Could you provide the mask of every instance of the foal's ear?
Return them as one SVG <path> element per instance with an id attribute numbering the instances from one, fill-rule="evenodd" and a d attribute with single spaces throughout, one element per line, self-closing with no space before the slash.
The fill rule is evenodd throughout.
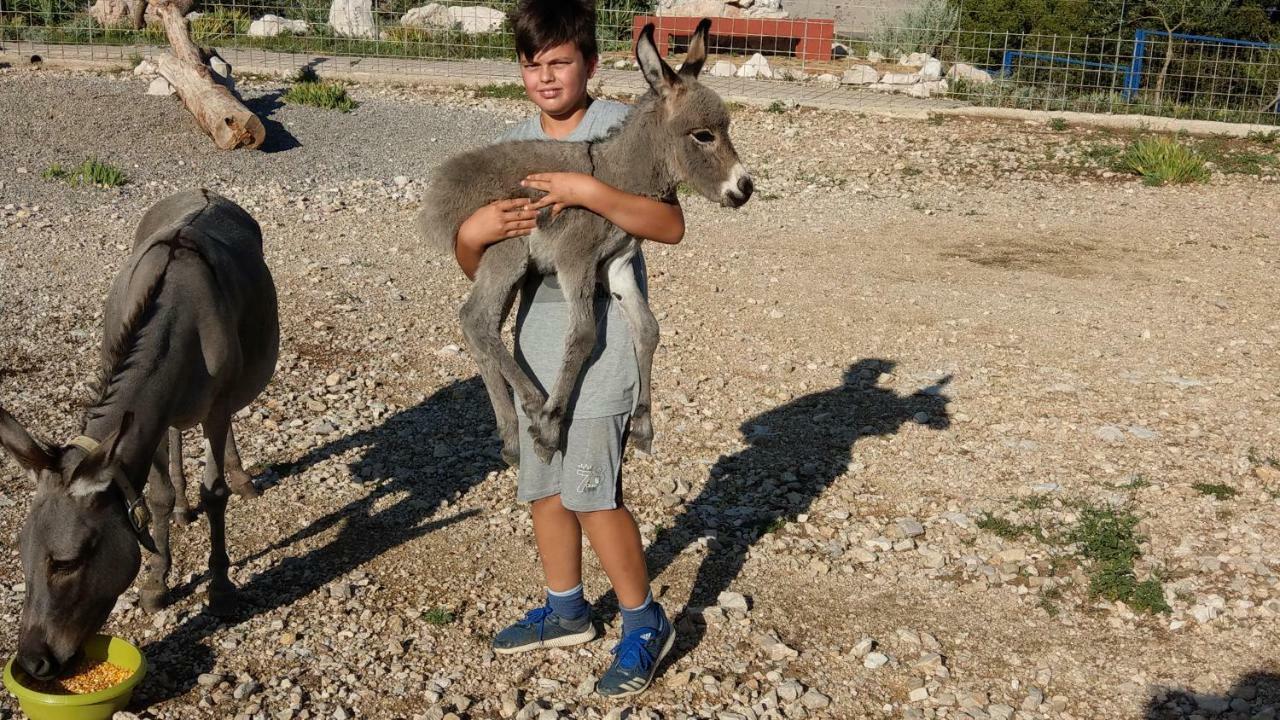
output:
<path id="1" fill-rule="evenodd" d="M 75 469 L 69 490 L 72 497 L 86 497 L 95 495 L 108 489 L 114 480 L 114 474 L 121 471 L 117 462 L 119 448 L 122 439 L 128 435 L 133 425 L 134 414 L 126 411 L 122 418 L 120 427 L 105 438 L 98 448 L 88 455 Z"/>
<path id="2" fill-rule="evenodd" d="M 703 18 L 698 24 L 690 41 L 689 49 L 686 58 L 679 71 L 681 77 L 691 79 L 697 77 L 705 62 L 707 54 L 709 32 L 712 22 L 709 18 Z"/>
<path id="3" fill-rule="evenodd" d="M 57 460 L 52 451 L 42 443 L 36 440 L 4 409 L 0 407 L 0 443 L 21 467 L 31 473 L 35 473 L 53 468 Z"/>
<path id="4" fill-rule="evenodd" d="M 643 29 L 636 45 L 636 58 L 646 82 L 658 95 L 664 97 L 683 84 L 681 79 L 672 69 L 659 54 L 653 38 L 655 28 L 653 24 L 649 22 Z"/>

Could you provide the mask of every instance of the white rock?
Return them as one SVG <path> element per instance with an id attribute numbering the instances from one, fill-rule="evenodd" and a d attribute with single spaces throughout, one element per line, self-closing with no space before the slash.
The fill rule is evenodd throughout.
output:
<path id="1" fill-rule="evenodd" d="M 1109 443 L 1119 443 L 1124 441 L 1125 437 L 1125 433 L 1121 428 L 1111 425 L 1104 425 L 1095 432 L 1095 437 Z"/>
<path id="2" fill-rule="evenodd" d="M 919 687 L 909 691 L 908 698 L 910 702 L 920 702 L 929 698 L 929 690 L 925 687 Z"/>
<path id="3" fill-rule="evenodd" d="M 480 6 L 450 6 L 448 12 L 452 26 L 457 27 L 467 34 L 474 34 L 496 32 L 502 29 L 507 16 L 501 10 Z"/>
<path id="4" fill-rule="evenodd" d="M 943 94 L 947 92 L 948 88 L 948 81 L 944 80 L 929 82 L 922 82 L 906 87 L 901 91 L 911 96 L 921 98 L 927 98 L 937 94 Z"/>
<path id="5" fill-rule="evenodd" d="M 407 27 L 423 27 L 448 28 L 452 23 L 447 7 L 439 3 L 432 2 L 424 6 L 412 8 L 401 17 L 400 24 Z"/>
<path id="6" fill-rule="evenodd" d="M 135 66 L 133 73 L 135 76 L 154 75 L 157 71 L 157 66 L 149 60 L 144 59 Z"/>
<path id="7" fill-rule="evenodd" d="M 771 635 L 761 635 L 759 641 L 760 645 L 769 659 L 775 661 L 791 658 L 798 657 L 798 651 L 790 647 Z"/>
<path id="8" fill-rule="evenodd" d="M 889 662 L 889 657 L 883 653 L 877 652 L 871 652 L 864 657 L 863 662 L 864 667 L 871 669 L 876 669 L 881 667 Z"/>
<path id="9" fill-rule="evenodd" d="M 930 57 L 924 64 L 920 73 L 923 81 L 928 82 L 934 82 L 942 79 L 943 70 L 941 61 Z"/>
<path id="10" fill-rule="evenodd" d="M 931 59 L 929 55 L 924 53 L 914 52 L 913 53 L 901 55 L 898 60 L 899 65 L 911 67 L 923 67 Z"/>
<path id="11" fill-rule="evenodd" d="M 992 76 L 987 72 L 965 63 L 955 63 L 950 68 L 947 74 L 950 79 L 960 79 L 977 84 L 988 84 L 993 82 Z"/>
<path id="12" fill-rule="evenodd" d="M 885 56 L 881 53 L 877 51 L 870 51 L 867 56 L 867 61 L 871 63 L 881 63 L 885 61 Z"/>
<path id="13" fill-rule="evenodd" d="M 830 705 L 830 698 L 817 690 L 810 688 L 800 699 L 801 704 L 807 709 L 814 710 L 825 708 Z"/>
<path id="14" fill-rule="evenodd" d="M 774 74 L 768 63 L 767 59 L 761 53 L 755 53 L 737 70 L 737 76 L 749 78 L 756 77 L 768 79 L 772 79 Z"/>
<path id="15" fill-rule="evenodd" d="M 158 76 L 151 81 L 147 90 L 147 95 L 164 96 L 173 95 L 176 91 L 174 87 L 163 77 Z"/>
<path id="16" fill-rule="evenodd" d="M 409 177 L 401 175 L 398 175 L 393 178 L 393 182 L 396 187 L 402 189 L 408 185 L 411 181 Z"/>
<path id="17" fill-rule="evenodd" d="M 716 77 L 732 77 L 736 74 L 737 69 L 732 62 L 725 60 L 718 60 L 712 67 L 709 74 Z"/>
<path id="18" fill-rule="evenodd" d="M 374 24 L 372 13 L 372 0 L 333 0 L 328 17 L 329 24 L 336 35 L 347 37 L 377 39 L 378 33 Z"/>
<path id="19" fill-rule="evenodd" d="M 211 71 L 225 79 L 231 78 L 231 66 L 225 60 L 216 55 L 209 58 L 209 66 Z"/>
<path id="20" fill-rule="evenodd" d="M 919 83 L 921 79 L 920 73 L 885 73 L 879 80 L 879 84 L 896 85 L 909 85 Z"/>
<path id="21" fill-rule="evenodd" d="M 849 654 L 855 657 L 864 657 L 875 647 L 875 641 L 869 637 L 863 637 L 854 645 Z"/>
<path id="22" fill-rule="evenodd" d="M 834 84 L 839 83 L 841 79 L 840 77 L 830 73 L 824 73 L 819 75 L 815 78 L 818 82 Z"/>
<path id="23" fill-rule="evenodd" d="M 305 34 L 308 29 L 307 23 L 302 20 L 290 19 L 271 14 L 267 14 L 252 22 L 247 34 L 253 37 L 274 37 L 284 33 L 299 34 Z"/>
<path id="24" fill-rule="evenodd" d="M 804 686 L 798 681 L 794 679 L 789 679 L 777 686 L 776 691 L 779 698 L 784 701 L 789 702 L 797 700 L 804 694 L 805 690 Z"/>
<path id="25" fill-rule="evenodd" d="M 880 80 L 881 73 L 871 66 L 858 64 L 851 67 L 842 74 L 840 81 L 843 84 L 858 85 L 866 85 L 875 83 Z"/>

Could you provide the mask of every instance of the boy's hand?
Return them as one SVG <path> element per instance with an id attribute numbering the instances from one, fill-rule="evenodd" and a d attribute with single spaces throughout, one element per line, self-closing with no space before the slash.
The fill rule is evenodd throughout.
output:
<path id="1" fill-rule="evenodd" d="M 550 206 L 554 217 L 567 207 L 583 207 L 590 208 L 596 191 L 601 183 L 593 177 L 584 173 L 562 172 L 530 174 L 521 182 L 522 186 L 544 191 L 548 194 L 530 205 L 535 210 Z"/>
<path id="2" fill-rule="evenodd" d="M 512 198 L 493 202 L 484 206 L 471 215 L 458 229 L 457 242 L 470 248 L 478 250 L 505 239 L 528 235 L 536 226 L 537 211 L 530 208 L 530 200 L 526 198 Z"/>

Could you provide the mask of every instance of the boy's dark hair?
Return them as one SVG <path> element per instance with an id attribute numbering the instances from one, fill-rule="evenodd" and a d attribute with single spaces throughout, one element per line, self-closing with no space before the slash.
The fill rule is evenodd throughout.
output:
<path id="1" fill-rule="evenodd" d="M 598 57 L 596 34 L 596 12 L 593 0 L 520 0 L 515 14 L 514 25 L 515 43 L 519 58 L 530 59 L 546 48 L 565 43 L 572 43 L 576 45 L 586 60 L 590 61 Z"/>

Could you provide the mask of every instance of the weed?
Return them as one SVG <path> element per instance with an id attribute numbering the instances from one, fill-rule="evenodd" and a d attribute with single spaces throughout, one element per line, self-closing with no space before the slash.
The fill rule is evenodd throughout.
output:
<path id="1" fill-rule="evenodd" d="M 423 618 L 428 624 L 439 626 L 451 624 L 455 620 L 455 616 L 453 612 L 445 608 L 439 607 L 434 607 L 424 613 Z"/>
<path id="2" fill-rule="evenodd" d="M 1141 556 L 1140 544 L 1144 539 L 1135 532 L 1139 519 L 1131 511 L 1088 505 L 1081 509 L 1079 522 L 1069 538 L 1080 546 L 1080 554 L 1090 562 L 1090 594 L 1113 601 L 1123 601 L 1136 611 L 1151 613 L 1165 613 L 1171 610 L 1163 598 L 1163 587 L 1158 577 L 1138 581 L 1133 563 Z"/>
<path id="3" fill-rule="evenodd" d="M 1192 487 L 1202 495 L 1214 497 L 1217 501 L 1223 501 L 1231 499 L 1237 495 L 1238 491 L 1234 488 L 1225 484 L 1219 483 L 1195 483 Z"/>
<path id="4" fill-rule="evenodd" d="M 1009 539 L 1015 539 L 1025 534 L 1027 530 L 1026 526 L 1015 524 L 1005 518 L 994 516 L 985 512 L 975 523 L 978 528 L 992 533 L 1002 538 Z"/>
<path id="5" fill-rule="evenodd" d="M 1274 130 L 1265 132 L 1250 132 L 1245 139 L 1265 145 L 1272 145 L 1280 142 L 1280 130 Z"/>
<path id="6" fill-rule="evenodd" d="M 43 178 L 49 180 L 63 180 L 75 185 L 85 184 L 102 187 L 117 187 L 127 183 L 128 179 L 123 171 L 107 163 L 94 158 L 86 158 L 81 164 L 69 169 L 65 169 L 59 164 L 52 165 L 41 174 Z"/>
<path id="7" fill-rule="evenodd" d="M 783 530 L 787 524 L 787 519 L 781 516 L 776 517 L 766 524 L 762 524 L 761 534 L 774 534 Z"/>
<path id="8" fill-rule="evenodd" d="M 774 100 L 770 105 L 765 108 L 766 112 L 777 114 L 781 114 L 786 112 L 787 108 L 786 104 L 779 100 Z"/>
<path id="9" fill-rule="evenodd" d="M 1120 486 L 1120 489 L 1136 490 L 1147 487 L 1151 485 L 1150 481 L 1140 474 L 1137 474 L 1128 482 Z"/>
<path id="10" fill-rule="evenodd" d="M 526 96 L 525 90 L 523 85 L 515 83 L 494 83 L 478 87 L 476 91 L 477 96 L 482 97 L 515 100 L 523 100 Z"/>
<path id="11" fill-rule="evenodd" d="M 900 173 L 905 177 L 912 177 L 922 175 L 924 171 L 920 169 L 913 166 L 906 166 Z"/>
<path id="12" fill-rule="evenodd" d="M 935 114 L 931 114 L 928 118 L 928 124 L 934 126 L 940 126 L 946 123 L 947 119 L 946 116 Z"/>
<path id="13" fill-rule="evenodd" d="M 343 86 L 335 82 L 329 81 L 316 81 L 312 82 L 299 82 L 290 87 L 288 91 L 281 97 L 283 101 L 290 104 L 305 105 L 347 112 L 354 110 L 358 105 L 354 100 L 350 98 Z"/>
<path id="14" fill-rule="evenodd" d="M 1211 177 L 1204 158 L 1194 149 L 1172 138 L 1163 136 L 1143 138 L 1131 144 L 1118 159 L 1121 168 L 1143 178 L 1146 184 L 1154 186 L 1177 183 L 1205 182 Z"/>
<path id="15" fill-rule="evenodd" d="M 1066 120 L 1060 117 L 1055 117 L 1050 119 L 1049 125 L 1051 129 L 1056 132 L 1063 132 L 1067 130 L 1069 126 Z"/>
<path id="16" fill-rule="evenodd" d="M 1022 498 L 1018 503 L 1020 507 L 1029 510 L 1040 510 L 1052 506 L 1052 498 L 1047 494 L 1037 494 Z"/>

